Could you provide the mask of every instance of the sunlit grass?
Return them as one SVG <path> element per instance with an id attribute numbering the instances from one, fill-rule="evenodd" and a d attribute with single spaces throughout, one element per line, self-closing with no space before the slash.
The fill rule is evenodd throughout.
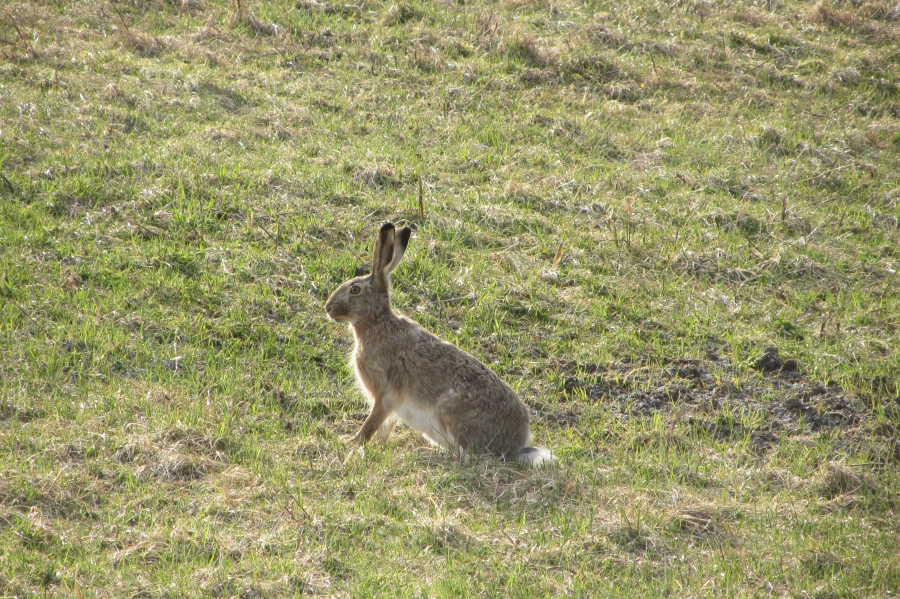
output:
<path id="1" fill-rule="evenodd" d="M 611 596 L 887 596 L 897 592 L 898 396 L 900 106 L 896 7 L 887 2 L 726 4 L 641 2 L 269 3 L 177 2 L 14 2 L 0 9 L 0 542 L 0 594 L 14 596 Z M 535 443 L 556 450 L 558 469 L 531 471 L 480 456 L 442 455 L 408 430 L 363 451 L 346 443 L 367 414 L 347 363 L 350 333 L 324 318 L 323 299 L 369 261 L 374 233 L 384 220 L 408 221 L 417 231 L 395 279 L 394 306 L 480 358 L 504 377 L 534 412 Z"/>

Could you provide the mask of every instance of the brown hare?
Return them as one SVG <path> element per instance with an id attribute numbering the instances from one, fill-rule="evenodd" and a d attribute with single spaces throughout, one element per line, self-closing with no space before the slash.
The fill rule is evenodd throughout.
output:
<path id="1" fill-rule="evenodd" d="M 375 245 L 371 275 L 350 279 L 334 291 L 326 302 L 325 310 L 333 321 L 349 323 L 356 339 L 351 361 L 358 380 L 372 408 L 354 440 L 364 444 L 375 435 L 382 441 L 387 439 L 398 421 L 423 434 L 427 439 L 444 448 L 487 452 L 526 464 L 536 465 L 554 460 L 550 450 L 527 446 L 531 439 L 528 410 L 515 393 L 500 377 L 471 355 L 427 331 L 414 321 L 394 312 L 390 304 L 390 275 L 400 261 L 409 243 L 411 231 L 408 227 L 396 232 L 392 223 L 382 225 Z"/>

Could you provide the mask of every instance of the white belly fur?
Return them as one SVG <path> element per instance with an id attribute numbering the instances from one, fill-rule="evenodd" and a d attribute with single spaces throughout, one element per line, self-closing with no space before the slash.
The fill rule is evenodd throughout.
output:
<path id="1" fill-rule="evenodd" d="M 396 413 L 402 423 L 421 433 L 431 442 L 445 449 L 455 444 L 451 434 L 442 427 L 437 412 L 436 406 L 425 407 L 412 400 L 407 400 L 401 404 Z"/>

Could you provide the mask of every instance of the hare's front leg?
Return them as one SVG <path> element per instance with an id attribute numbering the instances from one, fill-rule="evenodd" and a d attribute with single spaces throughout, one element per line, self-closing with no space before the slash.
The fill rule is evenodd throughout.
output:
<path id="1" fill-rule="evenodd" d="M 395 413 L 396 409 L 394 398 L 389 396 L 382 398 L 375 397 L 373 406 L 370 413 L 364 422 L 360 430 L 353 440 L 362 443 L 368 442 L 378 430 L 380 440 L 386 440 L 390 434 L 396 421 Z"/>

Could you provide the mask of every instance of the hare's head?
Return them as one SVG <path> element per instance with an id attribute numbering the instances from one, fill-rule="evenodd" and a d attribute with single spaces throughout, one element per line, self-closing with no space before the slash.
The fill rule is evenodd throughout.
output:
<path id="1" fill-rule="evenodd" d="M 371 274 L 354 278 L 344 283 L 332 293 L 325 305 L 325 310 L 331 319 L 340 322 L 360 323 L 373 322 L 383 313 L 390 310 L 390 274 L 400 261 L 409 243 L 411 228 L 405 227 L 396 234 L 394 224 L 386 223 L 381 228 L 375 244 Z"/>

